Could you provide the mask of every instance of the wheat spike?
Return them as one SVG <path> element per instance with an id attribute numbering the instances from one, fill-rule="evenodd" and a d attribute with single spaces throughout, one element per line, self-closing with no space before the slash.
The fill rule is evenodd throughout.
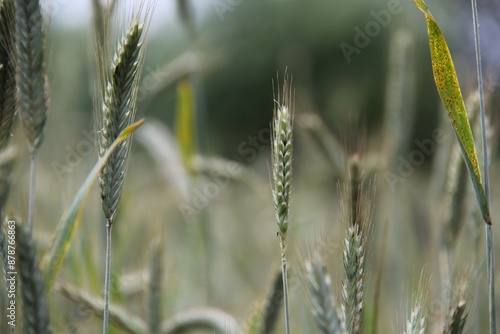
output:
<path id="1" fill-rule="evenodd" d="M 33 334 L 47 334 L 52 333 L 50 326 L 50 321 L 48 308 L 45 296 L 45 286 L 38 264 L 36 253 L 36 246 L 26 229 L 17 222 L 16 227 L 16 239 L 17 243 L 16 248 L 18 259 L 18 265 L 22 287 L 21 292 L 23 303 L 24 327 L 24 333 Z"/>
<path id="2" fill-rule="evenodd" d="M 461 300 L 454 305 L 455 306 L 450 307 L 450 312 L 444 328 L 443 334 L 461 334 L 463 333 L 466 321 L 468 315 L 467 310 L 467 305 L 465 301 Z"/>
<path id="3" fill-rule="evenodd" d="M 286 334 L 290 334 L 289 321 L 288 292 L 288 282 L 286 252 L 286 240 L 288 228 L 288 220 L 290 200 L 292 172 L 293 130 L 293 120 L 294 106 L 292 92 L 292 87 L 288 80 L 287 74 L 285 73 L 282 96 L 278 90 L 278 100 L 275 100 L 275 106 L 272 130 L 272 165 L 273 177 L 272 188 L 278 231 L 280 237 L 281 257 L 283 280 L 284 305 L 285 321 L 285 330 Z"/>
<path id="4" fill-rule="evenodd" d="M 362 332 L 362 326 L 364 303 L 364 291 L 365 249 L 368 235 L 371 229 L 371 219 L 373 207 L 374 188 L 370 185 L 364 192 L 364 186 L 360 176 L 361 172 L 355 158 L 350 160 L 350 183 L 343 186 L 339 186 L 339 190 L 342 200 L 341 204 L 342 218 L 346 227 L 346 234 L 343 244 L 343 262 L 345 277 L 343 284 L 343 290 L 342 319 L 344 322 L 347 333 L 356 334 Z"/>
<path id="5" fill-rule="evenodd" d="M 312 314 L 319 333 L 324 334 L 340 334 L 344 332 L 344 327 L 335 307 L 335 300 L 331 294 L 331 278 L 322 259 L 316 254 L 305 263 L 307 283 L 312 310 Z"/>
<path id="6" fill-rule="evenodd" d="M 422 306 L 418 303 L 414 306 L 414 307 L 408 319 L 405 327 L 404 334 L 424 334 L 425 330 L 426 322 L 426 320 Z"/>
<path id="7" fill-rule="evenodd" d="M 272 131 L 272 152 L 273 186 L 273 194 L 276 213 L 276 217 L 280 235 L 282 239 L 286 239 L 286 235 L 288 227 L 288 218 L 290 199 L 292 171 L 293 133 L 292 134 L 293 122 L 293 97 L 291 85 L 290 86 L 285 76 L 283 87 L 283 96 L 278 95 L 278 99 L 275 103 L 275 107 Z"/>
<path id="8" fill-rule="evenodd" d="M 46 120 L 47 108 L 47 87 L 46 64 L 44 52 L 44 28 L 40 3 L 38 0 L 20 0 L 15 2 L 16 54 L 17 71 L 16 72 L 17 94 L 18 104 L 21 120 L 31 153 L 33 153 L 37 151 L 43 139 L 43 132 Z"/>
<path id="9" fill-rule="evenodd" d="M 101 157 L 118 136 L 120 132 L 133 122 L 136 110 L 136 98 L 141 67 L 142 47 L 141 38 L 144 26 L 135 21 L 124 36 L 115 55 L 111 72 L 108 77 L 102 105 L 101 126 L 99 138 L 99 149 Z M 125 171 L 129 155 L 130 140 L 126 140 L 116 150 L 109 159 L 102 171 L 99 178 L 103 210 L 108 223 L 112 223 L 121 197 Z"/>
<path id="10" fill-rule="evenodd" d="M 16 92 L 15 69 L 15 26 L 14 19 L 15 9 L 13 0 L 3 0 L 0 5 L 0 149 L 5 147 L 11 134 L 12 125 L 16 111 Z"/>
<path id="11" fill-rule="evenodd" d="M 363 308 L 364 286 L 364 244 L 363 235 L 359 225 L 354 225 L 347 228 L 347 234 L 344 240 L 343 260 L 345 275 L 345 280 L 343 283 L 343 298 L 344 302 L 342 306 L 343 314 L 343 318 L 345 322 L 348 333 L 354 334 L 361 333 Z"/>

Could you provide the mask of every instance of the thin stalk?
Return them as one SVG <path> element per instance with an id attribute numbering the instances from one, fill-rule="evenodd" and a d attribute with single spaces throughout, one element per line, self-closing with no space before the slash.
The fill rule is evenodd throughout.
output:
<path id="1" fill-rule="evenodd" d="M 283 238 L 281 241 L 281 262 L 282 266 L 283 288 L 283 296 L 285 319 L 285 324 L 286 334 L 290 334 L 289 317 L 289 313 L 288 290 L 287 268 L 286 253 L 286 242 Z"/>
<path id="2" fill-rule="evenodd" d="M 286 244 L 291 189 L 292 169 L 293 133 L 292 135 L 294 106 L 293 103 L 293 92 L 289 84 L 287 75 L 286 73 L 284 78 L 282 96 L 278 93 L 278 98 L 275 102 L 271 141 L 272 149 L 272 187 L 278 231 L 280 238 L 284 302 L 285 320 L 286 334 L 290 334 L 289 323 L 288 288 L 287 279 Z"/>
<path id="3" fill-rule="evenodd" d="M 106 226 L 106 257 L 105 280 L 105 292 L 104 290 L 105 296 L 104 306 L 103 327 L 103 334 L 108 334 L 109 310 L 110 293 L 111 273 L 111 241 L 112 223 L 108 219 Z"/>
<path id="4" fill-rule="evenodd" d="M 29 197 L 28 218 L 29 230 L 30 234 L 32 234 L 34 225 L 34 215 L 35 201 L 36 179 L 36 161 L 37 163 L 36 155 L 36 151 L 31 154 L 30 165 L 31 163 L 30 172 L 30 184 Z"/>
<path id="5" fill-rule="evenodd" d="M 477 4 L 477 0 L 471 0 L 473 17 L 476 63 L 477 67 L 478 87 L 480 104 L 480 108 L 482 140 L 483 159 L 484 179 L 484 188 L 488 205 L 490 202 L 489 177 L 489 166 L 486 131 L 486 121 L 484 103 L 483 81 L 480 43 L 479 28 Z M 489 301 L 489 314 L 490 334 L 496 334 L 496 321 L 494 283 L 493 248 L 493 243 L 491 221 L 489 225 L 487 222 L 485 229 L 486 233 L 487 274 L 488 275 Z"/>
<path id="6" fill-rule="evenodd" d="M 495 296 L 494 271 L 493 260 L 493 246 L 491 225 L 486 224 L 486 242 L 487 264 L 488 285 L 489 289 L 489 312 L 490 318 L 489 322 L 490 326 L 490 334 L 496 334 L 496 319 Z"/>

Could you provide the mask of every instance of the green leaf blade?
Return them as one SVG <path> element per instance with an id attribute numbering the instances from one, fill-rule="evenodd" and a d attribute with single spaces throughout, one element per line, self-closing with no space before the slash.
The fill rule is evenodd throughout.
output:
<path id="1" fill-rule="evenodd" d="M 175 129 L 176 133 L 176 138 L 181 152 L 185 167 L 189 170 L 191 170 L 191 161 L 193 156 L 196 151 L 196 130 L 195 126 L 196 118 L 194 88 L 192 84 L 189 80 L 185 79 L 179 82 L 177 86 L 177 96 L 176 119 Z"/>
<path id="2" fill-rule="evenodd" d="M 137 129 L 145 120 L 140 120 L 123 130 L 119 137 L 114 141 L 105 154 L 95 165 L 78 191 L 72 202 L 63 214 L 53 235 L 51 243 L 48 247 L 41 262 L 42 273 L 44 274 L 46 291 L 50 290 L 61 267 L 67 254 L 75 232 L 78 226 L 83 208 L 90 191 L 100 172 L 115 149 Z"/>
<path id="3" fill-rule="evenodd" d="M 467 114 L 463 97 L 460 88 L 453 61 L 446 41 L 437 23 L 422 0 L 413 0 L 418 8 L 424 13 L 427 23 L 429 43 L 434 77 L 437 89 L 441 99 L 446 109 L 461 149 L 476 195 L 483 218 L 487 224 L 491 224 L 491 220 L 489 210 L 489 205 L 482 181 L 473 135 Z"/>

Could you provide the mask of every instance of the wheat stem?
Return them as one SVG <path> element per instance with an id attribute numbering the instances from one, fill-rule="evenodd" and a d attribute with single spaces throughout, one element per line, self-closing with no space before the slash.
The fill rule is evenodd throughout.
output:
<path id="1" fill-rule="evenodd" d="M 32 232 L 35 201 L 35 185 L 36 153 L 42 142 L 47 110 L 47 95 L 46 88 L 47 84 L 46 67 L 44 56 L 44 30 L 40 4 L 39 0 L 22 0 L 15 3 L 16 51 L 16 59 L 17 69 L 16 73 L 17 95 L 19 106 L 21 122 L 27 139 L 31 155 L 31 171 L 29 201 L 28 226 Z"/>
<path id="2" fill-rule="evenodd" d="M 105 74 L 105 89 L 102 104 L 102 113 L 99 117 L 101 129 L 99 138 L 99 152 L 101 157 L 123 130 L 133 122 L 135 116 L 138 85 L 142 63 L 142 40 L 143 26 L 134 21 L 122 39 L 114 58 L 110 72 Z M 101 190 L 102 207 L 106 221 L 106 253 L 105 296 L 103 330 L 104 334 L 108 332 L 111 267 L 111 231 L 122 192 L 125 174 L 130 151 L 130 140 L 128 139 L 120 145 L 110 157 L 99 177 L 99 183 Z"/>
<path id="3" fill-rule="evenodd" d="M 288 289 L 287 274 L 286 249 L 286 239 L 288 227 L 288 219 L 290 195 L 291 190 L 293 138 L 292 132 L 293 126 L 293 99 L 291 85 L 289 85 L 287 76 L 285 73 L 282 96 L 278 93 L 278 99 L 275 103 L 272 137 L 272 170 L 273 188 L 272 188 L 281 249 L 281 258 L 283 281 L 284 305 L 286 334 L 290 334 L 289 321 Z"/>
<path id="4" fill-rule="evenodd" d="M 33 230 L 34 224 L 34 213 L 35 203 L 36 181 L 36 166 L 37 158 L 36 153 L 32 153 L 30 159 L 30 185 L 29 196 L 28 219 L 28 223 L 29 229 L 32 233 Z"/>
<path id="5" fill-rule="evenodd" d="M 111 273 L 111 240 L 112 224 L 108 219 L 106 226 L 106 259 L 105 280 L 105 284 L 104 291 L 105 295 L 104 300 L 104 306 L 103 327 L 103 334 L 108 334 L 109 311 L 110 295 Z"/>
<path id="6" fill-rule="evenodd" d="M 289 315 L 289 308 L 288 285 L 287 269 L 286 252 L 286 242 L 283 238 L 280 243 L 281 243 L 281 261 L 282 267 L 283 289 L 283 297 L 285 317 L 285 323 L 286 333 L 289 334 L 290 332 L 290 327 L 289 322 L 290 324 Z"/>
<path id="7" fill-rule="evenodd" d="M 489 316 L 490 334 L 496 334 L 496 318 L 495 295 L 494 270 L 493 253 L 492 226 L 487 223 L 485 227 L 486 231 L 486 242 L 487 264 L 487 270 L 489 293 L 488 291 L 489 301 Z"/>
<path id="8" fill-rule="evenodd" d="M 163 277 L 162 254 L 163 249 L 161 239 L 158 239 L 152 244 L 149 267 L 149 289 L 148 302 L 149 306 L 148 313 L 148 325 L 150 334 L 159 334 L 160 332 L 162 312 L 162 287 Z"/>
<path id="9" fill-rule="evenodd" d="M 487 203 L 490 204 L 489 173 L 489 166 L 486 131 L 486 120 L 484 104 L 483 79 L 480 43 L 478 13 L 476 0 L 471 0 L 473 17 L 475 48 L 477 71 L 480 106 L 482 140 L 484 179 L 484 187 Z M 486 232 L 487 273 L 488 277 L 489 313 L 490 334 L 496 334 L 496 329 L 495 290 L 493 255 L 493 241 L 491 228 L 491 221 L 485 228 Z"/>

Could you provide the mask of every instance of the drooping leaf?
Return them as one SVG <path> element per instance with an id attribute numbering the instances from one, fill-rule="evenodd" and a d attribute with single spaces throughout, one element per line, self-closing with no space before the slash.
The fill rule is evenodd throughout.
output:
<path id="1" fill-rule="evenodd" d="M 85 181 L 77 193 L 70 205 L 63 214 L 53 235 L 51 243 L 46 250 L 40 266 L 44 275 L 46 290 L 50 290 L 68 252 L 71 241 L 78 226 L 85 202 L 90 192 L 92 186 L 96 180 L 99 173 L 114 150 L 138 128 L 145 120 L 140 120 L 123 130 L 119 137 L 113 143 L 106 152 L 104 156 L 99 160 L 88 175 Z"/>
<path id="2" fill-rule="evenodd" d="M 423 0 L 413 0 L 418 8 L 424 13 L 427 23 L 429 41 L 432 64 L 435 83 L 441 99 L 447 111 L 462 152 L 476 195 L 483 218 L 487 224 L 491 224 L 488 200 L 483 185 L 473 136 L 459 84 L 451 55 L 446 41 L 437 23 L 429 11 Z"/>

